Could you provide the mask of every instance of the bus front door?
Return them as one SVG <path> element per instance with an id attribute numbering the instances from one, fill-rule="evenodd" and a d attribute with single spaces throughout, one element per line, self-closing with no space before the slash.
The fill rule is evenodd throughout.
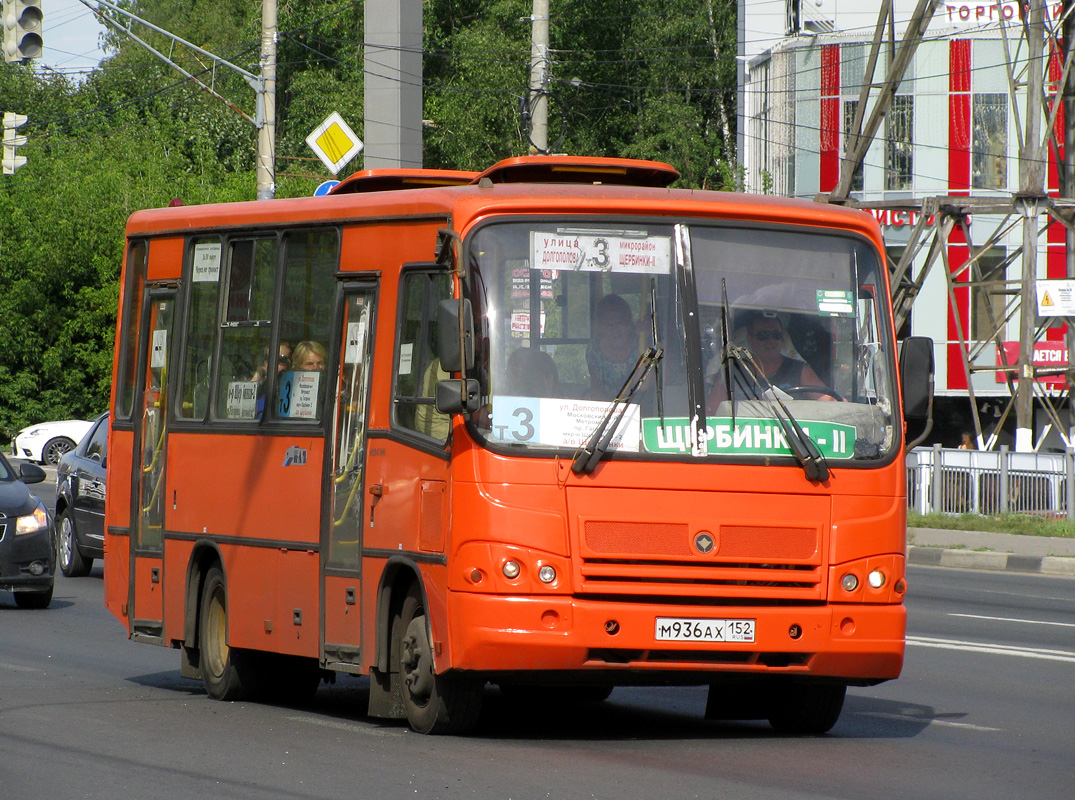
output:
<path id="1" fill-rule="evenodd" d="M 360 647 L 362 594 L 360 590 L 363 511 L 363 489 L 365 474 L 367 413 L 372 347 L 371 336 L 376 298 L 374 284 L 341 284 L 337 308 L 337 319 L 341 336 L 332 423 L 333 445 L 328 456 L 331 460 L 331 470 L 326 470 L 330 511 L 322 532 L 322 599 L 324 611 L 321 635 L 322 659 L 326 666 L 341 671 L 360 672 L 362 662 Z"/>
<path id="2" fill-rule="evenodd" d="M 136 432 L 137 440 L 132 479 L 132 503 L 137 504 L 132 510 L 132 538 L 130 580 L 130 637 L 163 644 L 163 623 L 164 478 L 167 432 L 167 395 L 168 363 L 175 303 L 175 291 L 171 289 L 153 289 L 147 293 L 141 336 L 144 354 L 140 364 L 138 384 L 141 388 L 136 400 L 135 419 L 140 419 Z"/>

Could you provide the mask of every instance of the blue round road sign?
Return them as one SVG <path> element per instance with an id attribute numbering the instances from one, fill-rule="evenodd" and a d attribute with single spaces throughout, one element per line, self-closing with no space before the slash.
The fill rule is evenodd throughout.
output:
<path id="1" fill-rule="evenodd" d="M 337 180 L 327 180 L 319 185 L 314 191 L 313 196 L 325 196 L 336 186 L 341 182 Z"/>

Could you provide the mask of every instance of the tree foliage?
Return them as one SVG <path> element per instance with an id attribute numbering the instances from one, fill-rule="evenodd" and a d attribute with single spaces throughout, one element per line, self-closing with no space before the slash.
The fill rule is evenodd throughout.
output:
<path id="1" fill-rule="evenodd" d="M 235 110 L 256 117 L 255 95 L 243 76 L 136 23 L 133 31 L 229 102 L 223 103 L 120 32 L 106 35 L 107 58 L 80 81 L 19 64 L 0 65 L 0 107 L 29 115 L 26 167 L 0 180 L 0 442 L 27 424 L 48 419 L 91 416 L 106 407 L 110 388 L 115 316 L 125 219 L 137 209 L 166 205 L 175 197 L 188 204 L 254 199 L 254 126 Z M 557 152 L 666 160 L 679 168 L 682 186 L 729 188 L 734 181 L 736 3 L 727 0 L 552 0 L 548 96 L 550 148 Z M 428 167 L 478 169 L 532 149 L 525 114 L 529 98 L 532 0 L 424 0 L 424 162 Z M 328 175 L 307 149 L 304 138 L 330 111 L 339 111 L 362 137 L 363 101 L 363 3 L 352 0 L 278 0 L 276 169 L 278 197 L 306 195 Z M 242 0 L 121 0 L 123 8 L 254 75 L 259 70 L 260 4 Z"/>

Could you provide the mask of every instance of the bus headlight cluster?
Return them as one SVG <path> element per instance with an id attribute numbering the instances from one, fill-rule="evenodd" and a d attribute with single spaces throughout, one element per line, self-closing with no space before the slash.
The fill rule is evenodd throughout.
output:
<path id="1" fill-rule="evenodd" d="M 509 561 L 504 562 L 502 569 L 503 575 L 510 580 L 513 580 L 519 576 L 521 572 L 521 568 L 518 562 L 509 560 Z"/>
<path id="2" fill-rule="evenodd" d="M 852 593 L 856 591 L 859 585 L 858 577 L 852 573 L 846 573 L 841 580 L 841 585 L 844 590 L 849 593 Z"/>
<path id="3" fill-rule="evenodd" d="M 554 567 L 546 564 L 540 567 L 538 571 L 538 577 L 540 581 L 546 584 L 552 584 L 556 579 L 556 571 Z"/>
<path id="4" fill-rule="evenodd" d="M 870 586 L 875 589 L 879 589 L 885 585 L 886 581 L 886 577 L 883 571 L 876 569 L 869 572 L 867 579 Z"/>

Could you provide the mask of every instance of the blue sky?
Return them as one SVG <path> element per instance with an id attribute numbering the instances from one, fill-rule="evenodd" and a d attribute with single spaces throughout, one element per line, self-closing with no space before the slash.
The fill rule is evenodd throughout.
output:
<path id="1" fill-rule="evenodd" d="M 105 54 L 99 48 L 99 37 L 104 29 L 91 10 L 77 0 L 42 0 L 44 53 L 38 64 L 67 74 L 92 69 Z"/>

